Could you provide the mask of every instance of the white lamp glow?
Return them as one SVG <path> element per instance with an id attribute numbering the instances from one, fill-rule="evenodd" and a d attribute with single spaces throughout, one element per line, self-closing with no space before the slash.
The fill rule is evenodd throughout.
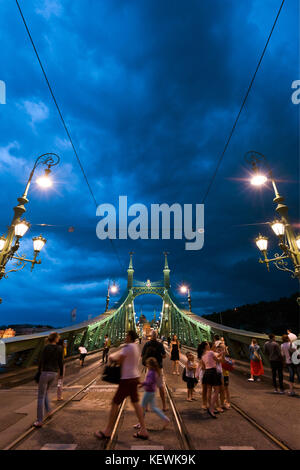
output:
<path id="1" fill-rule="evenodd" d="M 274 232 L 277 236 L 283 236 L 285 231 L 285 225 L 281 222 L 277 220 L 275 220 L 271 225 L 271 227 Z"/>
<path id="2" fill-rule="evenodd" d="M 46 189 L 52 186 L 53 184 L 53 182 L 50 176 L 51 171 L 50 169 L 46 169 L 45 172 L 45 174 L 37 179 L 36 182 L 40 187 Z"/>
<path id="3" fill-rule="evenodd" d="M 115 283 L 111 286 L 110 290 L 112 293 L 116 293 L 118 290 L 117 285 L 116 287 Z"/>
<path id="4" fill-rule="evenodd" d="M 40 252 L 44 246 L 46 242 L 46 239 L 44 238 L 40 235 L 41 236 L 35 237 L 33 239 L 33 243 L 34 251 L 36 252 Z"/>
<path id="5" fill-rule="evenodd" d="M 22 220 L 17 224 L 15 226 L 15 236 L 18 237 L 23 237 L 28 230 L 30 226 L 30 225 L 27 221 L 23 220 Z"/>
<path id="6" fill-rule="evenodd" d="M 255 174 L 251 179 L 251 184 L 254 186 L 260 186 L 266 183 L 268 179 L 265 175 L 261 174 Z"/>
<path id="7" fill-rule="evenodd" d="M 0 238 L 0 250 L 1 252 L 4 247 L 6 240 L 7 239 L 3 236 L 1 237 Z"/>
<path id="8" fill-rule="evenodd" d="M 256 244 L 260 251 L 267 251 L 268 243 L 268 238 L 261 235 L 258 235 L 260 236 L 256 238 Z"/>

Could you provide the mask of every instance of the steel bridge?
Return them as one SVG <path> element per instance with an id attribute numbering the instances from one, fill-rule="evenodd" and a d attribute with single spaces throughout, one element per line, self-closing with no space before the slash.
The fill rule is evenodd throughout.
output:
<path id="1" fill-rule="evenodd" d="M 79 346 L 85 346 L 89 352 L 102 348 L 106 333 L 111 339 L 112 344 L 116 346 L 123 342 L 128 329 L 137 329 L 135 317 L 134 300 L 138 295 L 153 294 L 162 298 L 162 309 L 159 327 L 159 334 L 166 337 L 176 334 L 183 345 L 195 347 L 203 340 L 211 340 L 214 334 L 218 334 L 224 337 L 233 357 L 240 359 L 248 358 L 248 347 L 252 338 L 256 338 L 261 347 L 267 339 L 267 335 L 227 327 L 210 321 L 182 308 L 171 289 L 170 278 L 170 271 L 168 263 L 167 254 L 164 254 L 163 280 L 154 282 L 143 282 L 134 280 L 134 272 L 132 254 L 130 254 L 129 266 L 127 272 L 127 288 L 124 294 L 118 302 L 114 309 L 110 309 L 91 320 L 57 330 L 63 340 L 67 340 L 67 356 L 77 355 Z M 18 367 L 25 368 L 36 364 L 49 332 L 3 339 L 1 346 L 5 348 L 7 369 Z"/>

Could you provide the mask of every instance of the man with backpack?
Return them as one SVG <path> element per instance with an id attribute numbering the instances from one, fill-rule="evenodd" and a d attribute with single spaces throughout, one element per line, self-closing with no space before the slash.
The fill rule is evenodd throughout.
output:
<path id="1" fill-rule="evenodd" d="M 166 357 L 166 353 L 163 344 L 157 340 L 157 333 L 154 329 L 151 334 L 151 338 L 144 346 L 142 352 L 142 364 L 146 367 L 146 360 L 150 357 L 154 357 L 157 361 L 161 370 L 163 366 L 162 363 L 164 358 Z M 162 378 L 162 374 L 161 374 L 158 381 L 157 385 L 159 389 L 160 395 L 162 401 L 163 411 L 167 411 L 166 404 L 165 393 Z"/>

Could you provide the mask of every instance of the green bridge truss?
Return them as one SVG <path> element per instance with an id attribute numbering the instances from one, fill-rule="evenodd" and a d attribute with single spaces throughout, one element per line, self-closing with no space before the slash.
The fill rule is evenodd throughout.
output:
<path id="1" fill-rule="evenodd" d="M 163 280 L 155 282 L 144 282 L 134 281 L 134 272 L 132 260 L 132 254 L 130 254 L 130 260 L 127 272 L 128 276 L 127 289 L 123 296 L 119 301 L 114 309 L 110 309 L 94 319 L 58 330 L 61 338 L 67 341 L 67 356 L 78 354 L 78 346 L 85 346 L 89 352 L 102 348 L 106 333 L 111 339 L 112 344 L 117 346 L 124 341 L 127 329 L 137 329 L 135 317 L 134 300 L 138 295 L 153 294 L 162 298 L 162 309 L 159 326 L 159 334 L 166 337 L 176 334 L 182 344 L 195 347 L 203 340 L 211 340 L 214 334 L 218 334 L 224 337 L 234 358 L 248 358 L 248 347 L 252 338 L 256 338 L 261 345 L 267 340 L 267 335 L 235 329 L 211 322 L 187 310 L 182 309 L 171 290 L 170 279 L 170 272 L 166 253 L 163 274 Z M 16 367 L 29 367 L 37 363 L 41 351 L 45 343 L 46 338 L 50 332 L 36 334 L 3 339 L 1 346 L 5 348 L 7 368 Z"/>

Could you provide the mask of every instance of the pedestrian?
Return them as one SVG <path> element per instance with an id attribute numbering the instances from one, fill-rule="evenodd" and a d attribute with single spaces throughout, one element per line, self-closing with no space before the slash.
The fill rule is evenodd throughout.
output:
<path id="1" fill-rule="evenodd" d="M 46 411 L 49 417 L 51 413 L 51 408 L 48 393 L 49 388 L 54 382 L 57 376 L 57 372 L 59 368 L 59 378 L 63 378 L 63 364 L 61 348 L 56 345 L 60 338 L 57 332 L 53 332 L 48 337 L 47 343 L 42 352 L 39 364 L 38 373 L 39 377 L 38 384 L 37 416 L 37 419 L 32 426 L 39 428 L 43 426 L 44 408 Z"/>
<path id="2" fill-rule="evenodd" d="M 205 341 L 201 343 L 200 342 L 197 349 L 198 365 L 198 372 L 199 382 L 201 383 L 202 389 L 202 409 L 207 410 L 208 406 L 207 405 L 207 385 L 203 383 L 203 377 L 205 372 L 205 368 L 204 364 L 201 359 L 205 349 L 207 342 Z"/>
<path id="3" fill-rule="evenodd" d="M 163 365 L 163 359 L 167 356 L 162 342 L 157 341 L 157 333 L 154 329 L 151 334 L 151 339 L 144 346 L 142 352 L 142 364 L 146 367 L 146 360 L 150 357 L 154 357 L 157 361 L 162 373 Z M 163 411 L 167 411 L 165 392 L 163 382 L 163 374 L 161 373 L 158 377 L 158 381 L 157 386 L 158 387 L 162 403 Z"/>
<path id="4" fill-rule="evenodd" d="M 109 362 L 116 361 L 121 365 L 121 379 L 116 394 L 114 395 L 107 425 L 103 432 L 99 431 L 95 433 L 95 436 L 101 440 L 110 438 L 115 422 L 119 410 L 119 406 L 127 396 L 130 396 L 131 401 L 141 426 L 139 431 L 133 436 L 142 439 L 148 439 L 148 433 L 145 427 L 144 417 L 142 408 L 139 403 L 138 390 L 137 390 L 139 382 L 139 363 L 140 353 L 138 345 L 135 342 L 137 338 L 137 334 L 133 329 L 127 332 L 125 340 L 126 344 L 119 350 L 109 356 Z"/>
<path id="5" fill-rule="evenodd" d="M 264 374 L 264 370 L 262 362 L 262 360 L 260 352 L 260 347 L 257 342 L 258 341 L 254 338 L 253 338 L 249 347 L 250 361 L 250 371 L 251 377 L 247 380 L 250 382 L 254 382 L 255 380 L 259 382 L 260 380 L 260 376 Z"/>
<path id="6" fill-rule="evenodd" d="M 87 349 L 83 346 L 81 346 L 78 348 L 80 353 L 80 357 L 79 358 L 81 367 L 83 367 L 85 358 L 87 354 Z"/>
<path id="7" fill-rule="evenodd" d="M 283 357 L 281 351 L 280 345 L 276 342 L 274 334 L 269 334 L 269 341 L 266 342 L 264 346 L 264 353 L 268 358 L 271 366 L 272 374 L 272 379 L 275 393 L 278 393 L 277 382 L 277 373 L 278 377 L 280 392 L 280 394 L 284 394 L 283 377 Z"/>
<path id="8" fill-rule="evenodd" d="M 296 335 L 293 333 L 292 332 L 290 329 L 287 329 L 287 334 L 289 338 L 290 341 L 293 342 L 297 340 L 298 339 Z"/>
<path id="9" fill-rule="evenodd" d="M 102 363 L 107 363 L 108 359 L 108 355 L 111 344 L 111 341 L 107 334 L 106 333 L 104 340 L 103 350 L 102 359 Z"/>
<path id="10" fill-rule="evenodd" d="M 214 335 L 213 348 L 214 349 L 220 345 L 221 344 L 221 340 L 219 335 Z"/>
<path id="11" fill-rule="evenodd" d="M 196 374 L 197 365 L 195 361 L 194 355 L 192 353 L 188 352 L 186 356 L 187 358 L 184 374 L 185 375 L 185 379 L 187 386 L 187 401 L 191 401 L 195 399 L 193 395 L 194 389 L 198 381 L 195 376 Z"/>
<path id="12" fill-rule="evenodd" d="M 170 422 L 170 419 L 156 406 L 155 401 L 155 394 L 156 388 L 160 382 L 159 378 L 161 375 L 161 368 L 158 363 L 157 359 L 153 357 L 148 357 L 145 364 L 148 371 L 144 382 L 139 385 L 139 387 L 144 387 L 144 394 L 142 400 L 141 407 L 142 405 L 144 416 L 147 406 L 150 405 L 151 410 L 157 414 L 165 423 L 162 429 L 164 430 Z M 138 424 L 134 426 L 136 429 L 140 429 L 141 426 L 139 422 Z"/>
<path id="13" fill-rule="evenodd" d="M 220 413 L 223 413 L 225 408 L 224 401 L 225 396 L 224 393 L 224 385 L 223 374 L 222 363 L 225 359 L 225 351 L 223 348 L 220 340 L 219 344 L 215 349 L 216 355 L 217 353 L 220 359 L 221 360 L 216 363 L 216 367 L 217 373 L 221 382 L 217 399 L 216 406 L 216 411 Z"/>
<path id="14" fill-rule="evenodd" d="M 289 374 L 289 390 L 288 394 L 291 396 L 295 396 L 296 395 L 294 389 L 294 378 L 296 370 L 296 366 L 292 361 L 292 354 L 296 351 L 296 347 L 294 346 L 290 340 L 288 335 L 286 334 L 282 336 L 281 352 L 288 370 Z"/>
<path id="15" fill-rule="evenodd" d="M 169 335 L 167 338 L 168 347 L 170 348 L 171 341 L 171 337 Z"/>
<path id="16" fill-rule="evenodd" d="M 65 366 L 63 369 L 63 376 L 58 378 L 57 385 L 57 401 L 59 401 L 63 400 L 63 378 L 65 374 Z M 60 340 L 57 343 L 58 349 L 59 347 L 61 352 L 62 358 L 63 361 L 66 354 L 66 350 L 64 341 L 62 339 L 58 339 Z"/>
<path id="17" fill-rule="evenodd" d="M 216 366 L 221 360 L 218 354 L 211 350 L 209 343 L 205 341 L 206 342 L 201 343 L 201 348 L 200 353 L 202 366 L 205 370 L 202 381 L 202 384 L 207 386 L 207 411 L 209 415 L 213 418 L 217 418 L 215 414 L 215 407 L 222 382 L 220 376 L 217 372 Z"/>
<path id="18" fill-rule="evenodd" d="M 171 348 L 170 350 L 171 356 L 170 358 L 173 363 L 173 375 L 179 375 L 179 352 L 180 344 L 178 340 L 176 335 L 173 335 L 173 337 L 171 343 Z"/>

